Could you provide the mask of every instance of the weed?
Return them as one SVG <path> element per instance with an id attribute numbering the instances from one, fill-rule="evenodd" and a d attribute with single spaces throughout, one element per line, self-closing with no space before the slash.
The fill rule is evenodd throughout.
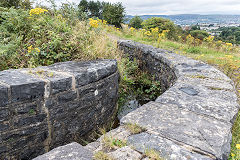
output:
<path id="1" fill-rule="evenodd" d="M 124 127 L 129 130 L 132 134 L 136 134 L 146 131 L 146 129 L 145 129 L 140 126 L 136 124 L 129 123 L 124 126 Z"/>
<path id="2" fill-rule="evenodd" d="M 164 160 L 164 159 L 160 157 L 160 153 L 157 151 L 153 149 L 149 149 L 151 150 L 147 149 L 145 152 L 145 155 L 151 159 L 149 160 Z"/>
<path id="3" fill-rule="evenodd" d="M 127 142 L 126 144 L 126 141 L 121 140 L 117 139 L 114 138 L 105 134 L 104 133 L 102 141 L 104 148 L 108 150 L 112 150 L 117 148 L 121 148 L 125 146 L 126 146 Z"/>
<path id="4" fill-rule="evenodd" d="M 37 112 L 33 109 L 30 109 L 29 111 L 29 115 L 35 115 L 36 113 Z"/>

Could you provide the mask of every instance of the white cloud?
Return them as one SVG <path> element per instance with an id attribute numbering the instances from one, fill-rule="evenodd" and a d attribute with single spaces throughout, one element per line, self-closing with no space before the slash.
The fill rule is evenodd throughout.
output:
<path id="1" fill-rule="evenodd" d="M 240 15 L 240 0 L 170 0 L 117 0 L 101 0 L 99 1 L 114 2 L 122 2 L 126 9 L 127 14 L 134 15 L 142 15 L 149 14 L 147 15 L 154 14 L 160 15 L 183 14 L 235 14 Z M 73 2 L 77 4 L 81 1 L 79 0 L 56 0 L 57 4 L 68 1 L 69 2 Z"/>

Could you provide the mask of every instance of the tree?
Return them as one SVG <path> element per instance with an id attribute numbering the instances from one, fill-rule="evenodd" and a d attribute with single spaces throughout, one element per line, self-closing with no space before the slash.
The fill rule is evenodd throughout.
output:
<path id="1" fill-rule="evenodd" d="M 98 2 L 90 1 L 88 4 L 88 8 L 89 16 L 92 17 L 97 17 L 101 19 L 102 18 L 102 14 L 103 6 L 101 2 L 97 1 Z"/>
<path id="2" fill-rule="evenodd" d="M 87 0 L 81 0 L 78 6 L 79 9 L 84 12 L 88 12 L 88 4 Z"/>
<path id="3" fill-rule="evenodd" d="M 142 28 L 142 24 L 143 20 L 140 18 L 142 17 L 136 16 L 130 20 L 129 25 L 130 26 L 138 29 L 141 28 Z"/>
<path id="4" fill-rule="evenodd" d="M 170 39 L 177 39 L 177 35 L 178 35 L 180 31 L 179 27 L 178 27 L 171 21 L 170 20 L 159 17 L 153 17 L 148 19 L 144 21 L 143 21 L 142 25 L 144 29 L 151 30 L 149 29 L 158 27 L 160 33 L 164 30 L 169 30 L 168 35 L 167 33 L 167 38 Z"/>
<path id="5" fill-rule="evenodd" d="M 81 0 L 78 6 L 80 10 L 81 11 L 86 13 L 88 17 L 97 17 L 101 19 L 102 19 L 103 5 L 106 3 L 104 2 L 97 1 L 95 2 L 96 1 L 91 1 L 87 2 L 86 0 Z"/>
<path id="6" fill-rule="evenodd" d="M 197 24 L 198 25 L 193 25 L 191 28 L 191 30 L 200 30 L 200 26 Z"/>
<path id="7" fill-rule="evenodd" d="M 107 21 L 109 24 L 114 25 L 117 27 L 121 28 L 121 23 L 125 22 L 124 21 L 125 13 L 125 9 L 122 4 L 123 3 L 113 3 L 115 4 L 109 3 L 105 3 L 103 6 L 103 11 L 102 15 L 103 19 Z"/>

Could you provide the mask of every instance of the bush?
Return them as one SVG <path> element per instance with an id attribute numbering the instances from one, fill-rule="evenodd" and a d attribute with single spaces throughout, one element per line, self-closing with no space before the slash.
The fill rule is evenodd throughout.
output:
<path id="1" fill-rule="evenodd" d="M 150 18 L 144 21 L 143 22 L 142 24 L 144 29 L 151 30 L 149 29 L 158 27 L 159 29 L 159 33 L 162 33 L 163 30 L 169 30 L 168 35 L 167 33 L 167 38 L 170 39 L 175 39 L 179 38 L 177 37 L 180 30 L 179 31 L 179 27 L 178 27 L 171 21 L 170 20 L 158 17 L 153 17 L 151 18 Z"/>
<path id="2" fill-rule="evenodd" d="M 200 30 L 192 30 L 194 31 L 190 31 L 190 34 L 195 38 L 202 40 L 205 40 L 203 39 L 209 36 L 209 35 L 206 31 Z"/>
<path id="3" fill-rule="evenodd" d="M 133 27 L 137 29 L 142 28 L 142 24 L 143 20 L 138 16 L 136 16 L 130 20 L 129 25 L 131 27 Z"/>
<path id="4" fill-rule="evenodd" d="M 55 12 L 49 11 L 39 8 L 31 10 L 31 16 L 29 10 L 17 9 L 12 8 L 8 9 L 0 8 L 1 25 L 0 26 L 0 70 L 11 68 L 29 67 L 29 66 L 33 67 L 41 65 L 49 65 L 58 62 L 80 59 L 89 60 L 89 59 L 108 58 L 114 57 L 114 49 L 112 53 L 110 53 L 114 47 L 110 45 L 107 37 L 103 34 L 101 30 L 90 27 L 87 22 L 72 18 L 76 13 L 70 6 L 65 7 Z"/>

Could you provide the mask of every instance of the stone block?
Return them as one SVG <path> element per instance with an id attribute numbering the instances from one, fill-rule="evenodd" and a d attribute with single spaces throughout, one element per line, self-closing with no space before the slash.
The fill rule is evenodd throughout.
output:
<path id="1" fill-rule="evenodd" d="M 0 84 L 0 107 L 5 105 L 8 104 L 9 99 L 8 98 L 8 87 Z"/>
<path id="2" fill-rule="evenodd" d="M 70 160 L 92 160 L 93 158 L 93 153 L 85 148 L 79 144 L 75 142 L 70 144 L 56 148 L 47 153 L 37 157 L 32 160 L 36 160 Z"/>
<path id="3" fill-rule="evenodd" d="M 77 92 L 75 91 L 69 91 L 58 95 L 58 100 L 59 104 L 61 104 L 69 102 L 75 100 L 77 97 Z"/>
<path id="4" fill-rule="evenodd" d="M 36 114 L 37 110 L 37 104 L 33 103 L 26 103 L 28 104 L 19 105 L 12 107 L 15 108 L 16 113 L 22 115 L 20 114 L 25 114 L 32 115 Z"/>
<path id="5" fill-rule="evenodd" d="M 4 71 L 0 72 L 0 82 L 2 82 L 9 85 L 10 86 L 11 98 L 11 102 L 19 102 L 28 100 L 32 100 L 38 98 L 42 98 L 44 94 L 44 85 L 45 85 L 44 81 L 37 79 L 30 75 L 19 72 L 21 71 L 15 70 L 6 70 L 8 71 Z"/>
<path id="6" fill-rule="evenodd" d="M 81 62 L 79 62 L 74 61 L 59 63 L 46 67 L 50 70 L 69 73 L 69 74 L 74 75 L 76 83 L 76 88 L 95 82 L 108 76 L 116 72 L 117 70 L 117 64 L 115 60 L 103 60 L 99 61 Z"/>
<path id="7" fill-rule="evenodd" d="M 27 116 L 19 117 L 15 117 L 14 124 L 15 128 L 19 128 L 23 126 L 27 126 L 36 124 L 44 121 L 45 119 L 46 121 L 46 114 L 39 114 L 35 115 Z"/>
<path id="8" fill-rule="evenodd" d="M 9 120 L 10 113 L 9 109 L 1 109 L 0 107 L 0 124 L 2 121 L 6 121 Z"/>
<path id="9" fill-rule="evenodd" d="M 2 132 L 8 130 L 10 128 L 9 124 L 5 122 L 6 123 L 2 123 L 1 121 L 0 126 L 0 132 Z"/>

